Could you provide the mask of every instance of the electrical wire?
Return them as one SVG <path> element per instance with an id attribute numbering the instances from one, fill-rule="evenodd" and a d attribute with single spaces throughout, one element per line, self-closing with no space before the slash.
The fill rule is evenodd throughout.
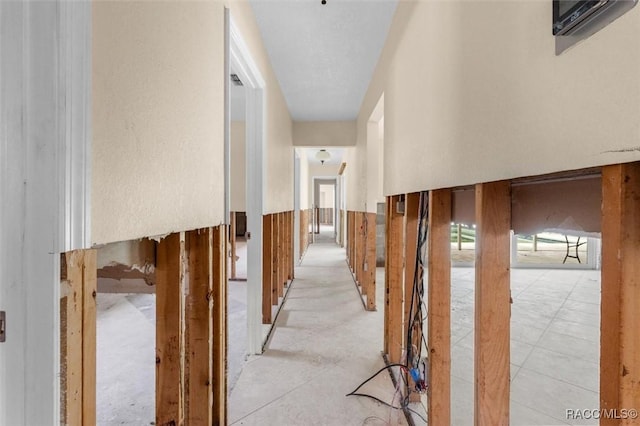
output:
<path id="1" fill-rule="evenodd" d="M 407 410 L 417 416 L 426 423 L 428 422 L 421 414 L 409 407 L 409 392 L 420 391 L 409 389 L 407 378 L 411 369 L 419 369 L 422 356 L 423 343 L 426 350 L 425 360 L 429 352 L 428 343 L 424 335 L 423 324 L 428 318 L 427 307 L 424 301 L 424 291 L 425 249 L 428 233 L 428 200 L 426 191 L 420 194 L 418 228 L 417 232 L 418 236 L 417 241 L 413 282 L 411 295 L 407 329 L 406 351 L 404 363 L 391 363 L 380 369 L 346 396 L 359 396 L 372 399 L 392 409 L 401 410 Z M 399 381 L 391 404 L 372 395 L 361 393 L 357 391 L 382 372 L 393 367 L 399 367 L 403 371 L 399 375 L 403 380 L 405 387 L 408 391 L 399 407 L 393 405 L 400 386 Z M 366 214 L 362 225 L 365 236 L 369 231 Z M 417 345 L 414 341 L 414 328 L 419 328 L 420 334 Z M 424 367 L 423 386 L 427 386 L 426 367 Z"/>

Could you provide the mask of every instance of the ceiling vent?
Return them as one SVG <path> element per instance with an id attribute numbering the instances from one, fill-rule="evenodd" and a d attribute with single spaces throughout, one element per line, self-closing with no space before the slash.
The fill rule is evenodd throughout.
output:
<path id="1" fill-rule="evenodd" d="M 243 84 L 241 80 L 238 76 L 237 74 L 232 74 L 230 75 L 231 81 L 232 83 L 237 86 L 243 86 Z"/>

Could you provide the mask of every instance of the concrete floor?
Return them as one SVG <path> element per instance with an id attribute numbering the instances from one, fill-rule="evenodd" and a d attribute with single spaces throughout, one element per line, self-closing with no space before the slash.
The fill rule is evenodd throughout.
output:
<path id="1" fill-rule="evenodd" d="M 106 426 L 119 425 L 152 425 L 155 420 L 155 294 L 108 294 L 98 293 L 97 301 L 97 424 Z"/>
<path id="2" fill-rule="evenodd" d="M 382 347 L 384 271 L 378 267 L 377 312 L 365 312 L 345 263 L 344 250 L 331 243 L 312 244 L 300 266 L 266 353 L 245 360 L 246 330 L 246 283 L 229 282 L 229 343 L 230 423 L 263 425 L 312 424 L 333 425 L 404 424 L 403 415 L 367 399 L 343 396 L 383 365 L 379 354 Z M 513 302 L 512 311 L 511 425 L 532 425 L 598 424 L 593 421 L 571 421 L 566 418 L 566 408 L 598 408 L 599 312 L 599 271 L 528 269 L 513 269 L 511 274 Z M 154 380 L 155 295 L 98 294 L 98 425 L 151 425 L 154 418 Z M 473 423 L 473 364 L 474 268 L 452 268 L 452 425 L 469 425 Z M 363 390 L 390 402 L 396 392 L 387 374 L 382 374 Z M 424 412 L 420 404 L 413 409 Z"/>
<path id="3" fill-rule="evenodd" d="M 383 311 L 365 312 L 345 262 L 344 250 L 331 243 L 317 243 L 310 246 L 301 265 L 296 271 L 296 278 L 278 319 L 273 336 L 264 355 L 250 357 L 244 368 L 229 399 L 229 424 L 246 425 L 323 425 L 406 424 L 402 413 L 365 398 L 344 396 L 384 365 L 380 353 L 382 346 Z M 396 391 L 387 373 L 383 373 L 361 390 L 391 402 Z"/>

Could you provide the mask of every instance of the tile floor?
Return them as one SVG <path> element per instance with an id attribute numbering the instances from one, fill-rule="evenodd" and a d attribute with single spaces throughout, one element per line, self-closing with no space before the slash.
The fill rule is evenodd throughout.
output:
<path id="1" fill-rule="evenodd" d="M 512 269 L 511 280 L 513 302 L 511 328 L 511 425 L 524 425 L 597 424 L 597 421 L 575 421 L 566 419 L 566 410 L 573 408 L 589 409 L 598 407 L 599 367 L 599 327 L 600 271 L 573 270 Z M 474 268 L 453 268 L 452 273 L 452 423 L 456 425 L 469 425 L 473 423 L 473 362 Z"/>

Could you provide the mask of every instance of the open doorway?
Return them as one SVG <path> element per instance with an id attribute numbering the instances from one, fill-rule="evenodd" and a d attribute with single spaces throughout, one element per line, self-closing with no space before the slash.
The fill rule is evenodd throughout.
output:
<path id="1" fill-rule="evenodd" d="M 235 225 L 235 231 L 230 232 L 230 238 L 236 240 L 235 251 L 232 255 L 230 268 L 235 267 L 235 276 L 246 278 L 246 282 L 232 281 L 229 286 L 242 283 L 243 290 L 234 295 L 229 292 L 229 315 L 228 319 L 229 337 L 229 376 L 232 380 L 238 374 L 247 355 L 260 354 L 265 336 L 262 324 L 262 265 L 263 165 L 264 123 L 264 81 L 244 41 L 227 9 L 226 13 L 228 50 L 226 56 L 228 81 L 225 150 L 225 171 L 226 213 L 230 224 Z"/>
<path id="2" fill-rule="evenodd" d="M 331 242 L 335 242 L 337 237 L 336 226 L 336 205 L 338 205 L 336 188 L 337 184 L 336 178 L 329 179 L 323 178 L 314 178 L 314 203 L 312 229 L 314 236 L 314 242 L 320 242 L 324 243 Z"/>
<path id="3" fill-rule="evenodd" d="M 247 230 L 247 178 L 246 107 L 247 103 L 245 86 L 235 67 L 231 66 L 229 75 L 230 129 L 230 166 L 229 171 L 230 187 L 229 200 L 230 214 L 228 272 L 227 294 L 228 298 L 228 386 L 229 393 L 233 389 L 246 359 L 247 351 L 247 277 L 248 267 Z"/>

